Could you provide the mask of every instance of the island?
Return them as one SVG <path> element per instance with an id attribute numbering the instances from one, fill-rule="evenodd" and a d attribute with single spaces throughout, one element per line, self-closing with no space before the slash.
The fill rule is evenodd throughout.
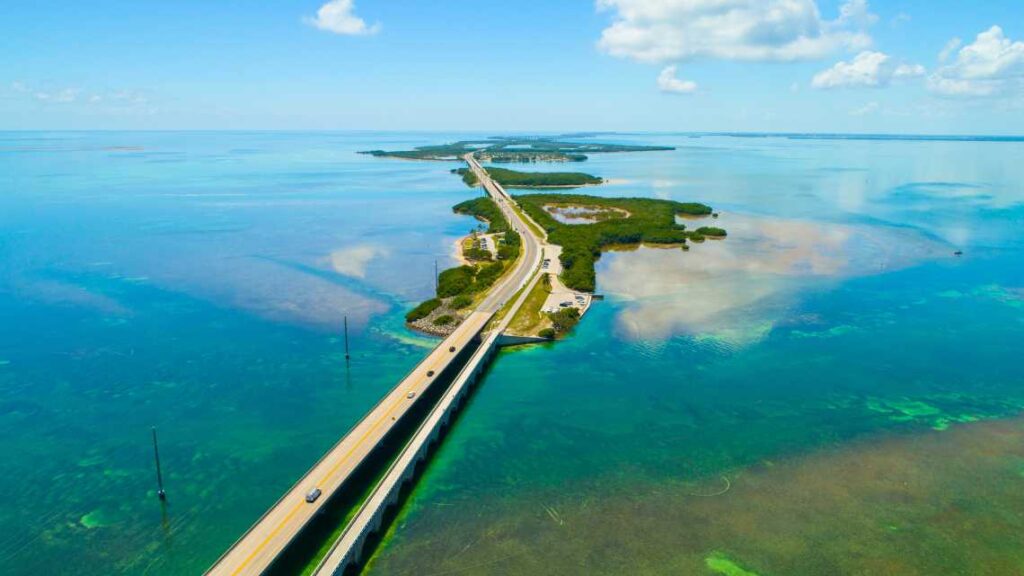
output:
<path id="1" fill-rule="evenodd" d="M 571 188 L 602 184 L 604 179 L 586 173 L 578 172 L 525 172 L 501 168 L 492 167 L 487 170 L 491 178 L 506 188 Z M 453 169 L 452 172 L 461 176 L 466 185 L 474 188 L 481 185 L 476 173 L 466 168 Z"/>
<path id="2" fill-rule="evenodd" d="M 594 265 L 603 250 L 614 247 L 627 247 L 642 244 L 685 247 L 688 239 L 703 240 L 705 235 L 698 231 L 688 232 L 679 217 L 706 217 L 712 214 L 712 208 L 702 203 L 686 203 L 669 200 L 642 198 L 611 198 L 574 194 L 530 194 L 513 196 L 530 218 L 546 231 L 548 243 L 561 246 L 562 281 L 571 289 L 589 292 L 595 290 L 595 276 Z"/>
<path id="3" fill-rule="evenodd" d="M 556 137 L 493 137 L 481 140 L 465 140 L 447 144 L 422 146 L 411 150 L 400 151 L 368 150 L 360 153 L 381 157 L 421 160 L 458 160 L 466 154 L 472 153 L 479 161 L 497 163 L 568 162 L 581 162 L 587 160 L 587 154 L 605 153 L 668 151 L 675 148 L 667 146 L 653 146 L 569 141 Z"/>
<path id="4" fill-rule="evenodd" d="M 438 275 L 435 297 L 421 303 L 406 314 L 406 322 L 416 330 L 435 335 L 446 335 L 451 333 L 474 306 L 482 300 L 487 291 L 506 271 L 510 270 L 520 254 L 521 239 L 518 233 L 511 229 L 507 220 L 490 197 L 481 197 L 459 203 L 452 209 L 457 213 L 473 216 L 486 224 L 486 233 L 475 231 L 459 242 L 460 257 L 465 263 L 457 267 L 446 269 Z"/>
<path id="5" fill-rule="evenodd" d="M 726 237 L 725 229 L 704 226 L 689 231 L 684 221 L 712 216 L 712 208 L 704 204 L 645 198 L 608 198 L 582 194 L 532 193 L 512 197 L 539 234 L 546 235 L 545 254 L 551 254 L 542 264 L 540 281 L 533 285 L 524 303 L 513 318 L 507 330 L 510 335 L 551 340 L 559 338 L 570 332 L 591 304 L 596 283 L 595 264 L 603 251 L 647 245 L 688 249 L 687 241 L 698 242 Z M 485 196 L 457 204 L 453 209 L 456 213 L 474 216 L 484 224 L 457 243 L 463 265 L 443 271 L 439 276 L 435 296 L 419 304 L 406 315 L 407 324 L 416 330 L 436 335 L 450 334 L 494 282 L 505 273 L 519 256 L 520 237 L 509 226 L 501 211 L 491 198 Z"/>
<path id="6" fill-rule="evenodd" d="M 529 283 L 525 301 L 512 318 L 505 332 L 517 337 L 551 340 L 569 333 L 593 302 L 596 284 L 595 264 L 603 251 L 645 244 L 689 249 L 688 243 L 727 237 L 725 229 L 709 225 L 688 229 L 685 221 L 718 216 L 711 207 L 701 203 L 644 198 L 610 198 L 574 193 L 543 192 L 508 196 L 504 190 L 489 190 L 494 187 L 524 189 L 574 188 L 602 184 L 604 178 L 581 172 L 527 172 L 492 166 L 485 168 L 479 162 L 580 162 L 587 159 L 587 154 L 673 150 L 669 147 L 575 141 L 589 135 L 567 135 L 563 137 L 496 137 L 420 147 L 404 151 L 371 150 L 363 153 L 381 157 L 439 161 L 465 160 L 470 167 L 453 169 L 469 187 L 488 187 L 489 195 L 455 205 L 454 212 L 474 216 L 482 223 L 456 243 L 456 256 L 461 265 L 439 273 L 434 296 L 411 309 L 405 317 L 409 328 L 440 336 L 451 334 L 487 295 L 489 288 L 507 273 L 519 256 L 523 238 L 511 227 L 496 199 L 507 203 L 507 207 L 529 230 L 530 236 L 540 239 L 544 257 L 535 282 Z M 494 317 L 504 319 L 500 309 Z"/>

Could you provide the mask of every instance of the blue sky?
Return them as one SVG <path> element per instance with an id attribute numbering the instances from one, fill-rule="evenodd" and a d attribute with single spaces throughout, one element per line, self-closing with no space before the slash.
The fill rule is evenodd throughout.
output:
<path id="1" fill-rule="evenodd" d="M 835 1 L 793 0 L 527 0 L 497 3 L 449 0 L 441 4 L 410 0 L 222 1 L 133 2 L 102 0 L 71 2 L 7 2 L 0 24 L 0 129 L 331 129 L 537 131 L 603 130 L 638 131 L 781 131 L 1003 134 L 1024 134 L 1024 3 L 1017 0 L 974 2 L 943 0 Z"/>

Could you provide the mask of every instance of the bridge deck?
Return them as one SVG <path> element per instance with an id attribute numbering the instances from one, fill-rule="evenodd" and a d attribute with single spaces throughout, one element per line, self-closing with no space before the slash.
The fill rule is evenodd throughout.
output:
<path id="1" fill-rule="evenodd" d="M 211 576 L 259 575 L 265 572 L 314 517 L 321 508 L 345 483 L 363 461 L 397 424 L 432 382 L 483 329 L 497 310 L 523 286 L 540 261 L 539 243 L 533 234 L 509 206 L 511 200 L 501 187 L 492 181 L 474 159 L 467 158 L 471 168 L 480 175 L 485 188 L 523 239 L 523 253 L 515 269 L 496 284 L 483 302 L 408 375 L 395 387 L 242 536 L 206 573 Z M 305 497 L 312 488 L 318 488 L 323 492 L 314 503 L 307 503 Z"/>

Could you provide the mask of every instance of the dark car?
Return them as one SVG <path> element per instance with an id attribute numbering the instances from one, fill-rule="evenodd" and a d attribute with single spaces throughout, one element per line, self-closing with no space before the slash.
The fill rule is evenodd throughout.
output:
<path id="1" fill-rule="evenodd" d="M 429 370 L 427 373 L 427 374 L 428 377 L 432 377 L 434 375 L 434 371 L 433 370 Z"/>
<path id="2" fill-rule="evenodd" d="M 451 346 L 449 349 L 449 352 L 454 352 L 456 351 L 456 347 L 455 346 Z"/>

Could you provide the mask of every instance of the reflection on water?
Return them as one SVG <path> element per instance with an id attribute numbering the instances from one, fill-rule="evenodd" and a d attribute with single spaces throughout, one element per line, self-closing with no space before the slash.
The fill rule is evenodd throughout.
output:
<path id="1" fill-rule="evenodd" d="M 690 250 L 648 248 L 604 254 L 598 264 L 598 291 L 606 294 L 569 338 L 555 345 L 503 352 L 412 494 L 369 569 L 372 574 L 470 573 L 479 574 L 1014 574 L 1022 571 L 1021 474 L 1024 398 L 1018 343 L 1024 340 L 1024 308 L 1019 304 L 1024 268 L 1019 222 L 1024 215 L 1024 166 L 1014 160 L 1022 151 L 1021 144 L 894 142 L 636 136 L 622 141 L 685 145 L 665 155 L 595 156 L 587 171 L 627 182 L 613 190 L 596 187 L 590 193 L 706 202 L 721 212 L 728 239 L 692 245 Z"/>
<path id="2" fill-rule="evenodd" d="M 742 570 L 762 574 L 914 573 L 1011 574 L 1020 564 L 1019 490 L 1001 461 L 1019 471 L 1020 430 L 991 424 L 1024 410 L 1020 350 L 1024 338 L 1021 144 L 817 141 L 668 136 L 621 137 L 638 143 L 684 145 L 672 153 L 593 156 L 588 171 L 620 183 L 587 193 L 707 202 L 722 212 L 729 239 L 678 249 L 605 254 L 599 262 L 598 289 L 608 294 L 565 341 L 501 353 L 428 468 L 381 550 L 378 573 L 600 573 L 693 573 Z M 62 574 L 73 557 L 77 574 L 188 574 L 201 572 L 434 343 L 404 329 L 402 307 L 431 293 L 435 258 L 444 266 L 454 240 L 474 223 L 450 208 L 473 194 L 447 172 L 454 165 L 378 159 L 354 153 L 361 149 L 408 149 L 465 134 L 0 134 L 0 439 L 0 566 L 10 574 Z M 149 436 L 151 425 L 159 425 L 169 505 L 162 510 L 155 495 Z M 338 329 L 343 314 L 352 319 L 352 359 L 347 363 Z"/>
<path id="3" fill-rule="evenodd" d="M 679 334 L 716 338 L 734 345 L 748 344 L 762 338 L 781 317 L 796 293 L 851 277 L 890 272 L 929 259 L 951 257 L 951 249 L 914 231 L 883 226 L 853 225 L 736 214 L 723 214 L 719 223 L 729 231 L 728 239 L 692 244 L 689 252 L 673 249 L 642 247 L 634 251 L 605 253 L 599 265 L 599 280 L 602 292 L 627 301 L 619 315 L 618 328 L 629 339 L 660 340 Z"/>
<path id="4" fill-rule="evenodd" d="M 442 164 L 390 162 L 356 154 L 356 150 L 431 143 L 432 137 L 315 134 L 59 133 L 0 133 L 0 360 L 0 572 L 7 574 L 63 574 L 72 558 L 76 574 L 199 574 L 421 357 L 430 341 L 407 334 L 401 320 L 405 302 L 420 299 L 432 290 L 434 259 L 446 260 L 452 240 L 472 219 L 451 214 L 452 205 L 473 195 Z M 164 509 L 157 500 L 148 433 L 152 425 L 159 426 L 168 504 Z M 339 330 L 344 316 L 350 319 L 352 358 L 346 362 Z"/>

